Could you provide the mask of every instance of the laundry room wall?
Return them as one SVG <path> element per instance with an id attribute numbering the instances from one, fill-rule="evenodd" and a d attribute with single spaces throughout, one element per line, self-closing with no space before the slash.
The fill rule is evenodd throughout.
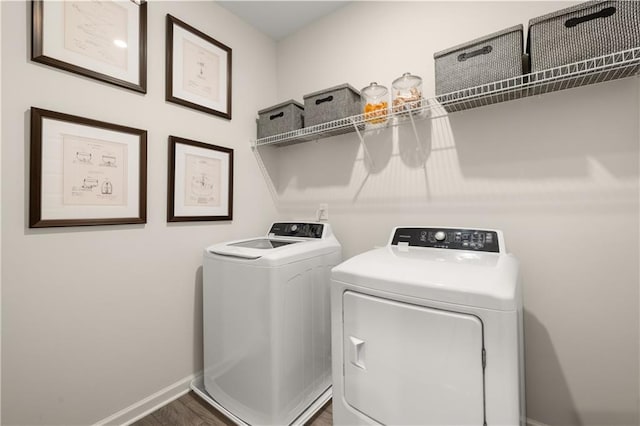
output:
<path id="1" fill-rule="evenodd" d="M 155 1 L 148 3 L 148 90 L 144 95 L 30 61 L 30 5 L 29 1 L 2 1 L 1 5 L 2 103 L 2 422 L 7 425 L 85 425 L 103 422 L 121 424 L 186 389 L 192 376 L 202 368 L 201 250 L 211 243 L 262 234 L 276 215 L 273 201 L 248 143 L 255 132 L 255 113 L 260 107 L 276 102 L 276 43 L 213 2 Z M 32 106 L 148 130 L 147 224 L 139 225 L 28 229 L 29 110 Z M 165 29 L 167 12 L 233 48 L 233 120 L 229 121 L 165 101 Z M 176 223 L 166 224 L 168 138 L 169 134 L 235 149 L 234 209 L 232 221 Z"/>
<path id="2" fill-rule="evenodd" d="M 639 83 L 636 77 L 444 115 L 417 123 L 418 141 L 409 124 L 364 137 L 370 162 L 354 133 L 278 148 L 262 147 L 260 160 L 282 217 L 314 217 L 319 203 L 329 204 L 329 220 L 343 245 L 346 258 L 385 243 L 393 225 L 437 225 L 503 229 L 508 250 L 520 259 L 524 287 L 527 413 L 532 425 L 637 425 L 639 420 L 639 269 Z M 303 95 L 347 82 L 359 89 L 374 81 L 390 87 L 392 81 L 406 71 L 423 77 L 426 97 L 435 95 L 433 53 L 514 25 L 527 23 L 529 19 L 574 4 L 567 2 L 354 2 L 278 43 L 278 102 L 292 98 L 302 101 Z"/>
<path id="3" fill-rule="evenodd" d="M 0 229 L 0 308 L 2 305 L 2 233 Z M 1 147 L 2 137 L 1 139 L 2 131 L 2 122 L 1 118 L 2 114 L 2 102 L 0 102 L 0 176 L 2 176 L 2 151 Z M 2 68 L 1 64 L 2 40 L 2 33 L 0 30 L 0 101 L 2 97 Z M 0 402 L 2 399 L 2 371 L 1 367 L 2 355 L 2 351 L 1 332 L 0 334 Z M 2 417 L 1 402 L 0 405 L 0 424 L 2 424 Z M 0 315 L 0 333 L 2 329 L 2 323 L 1 312 Z M 2 210 L 0 207 L 0 225 L 2 222 Z M 0 22 L 2 22 L 2 9 L 0 6 Z M 0 201 L 2 198 L 2 189 L 0 183 Z"/>

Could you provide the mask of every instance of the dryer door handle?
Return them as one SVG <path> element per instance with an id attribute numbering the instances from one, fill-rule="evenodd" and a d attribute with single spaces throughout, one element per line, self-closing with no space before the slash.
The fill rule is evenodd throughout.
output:
<path id="1" fill-rule="evenodd" d="M 353 336 L 349 336 L 350 346 L 350 362 L 355 366 L 361 369 L 366 370 L 365 362 L 365 341 L 362 340 Z"/>

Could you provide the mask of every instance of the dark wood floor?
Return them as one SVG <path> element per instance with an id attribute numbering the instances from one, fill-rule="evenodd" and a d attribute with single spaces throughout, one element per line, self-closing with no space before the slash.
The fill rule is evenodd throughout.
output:
<path id="1" fill-rule="evenodd" d="M 234 426 L 236 425 L 205 401 L 198 397 L 194 392 L 190 392 L 132 424 L 131 426 L 206 426 L 210 425 L 217 426 Z M 333 424 L 332 419 L 332 406 L 330 401 L 308 422 L 306 426 L 330 426 Z"/>

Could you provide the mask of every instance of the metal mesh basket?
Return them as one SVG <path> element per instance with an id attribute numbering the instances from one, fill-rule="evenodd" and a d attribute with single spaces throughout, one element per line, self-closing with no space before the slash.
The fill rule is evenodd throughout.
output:
<path id="1" fill-rule="evenodd" d="M 439 52 L 434 54 L 435 66 L 436 94 L 438 95 L 522 75 L 523 71 L 523 25 L 518 25 Z"/>
<path id="2" fill-rule="evenodd" d="M 529 23 L 528 44 L 527 49 L 530 55 L 532 71 L 537 71 L 629 49 L 640 46 L 640 1 L 591 1 L 532 19 Z"/>

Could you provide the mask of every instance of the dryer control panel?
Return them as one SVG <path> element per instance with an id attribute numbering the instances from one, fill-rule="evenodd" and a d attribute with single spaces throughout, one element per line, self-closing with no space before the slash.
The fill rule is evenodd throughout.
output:
<path id="1" fill-rule="evenodd" d="M 395 230 L 392 240 L 391 245 L 404 245 L 422 247 L 462 250 L 467 250 L 500 253 L 497 232 L 485 230 L 442 228 L 415 228 L 403 227 Z"/>
<path id="2" fill-rule="evenodd" d="M 313 238 L 322 238 L 323 235 L 324 225 L 316 223 L 302 223 L 293 222 L 289 223 L 273 223 L 268 235 L 292 237 Z"/>

